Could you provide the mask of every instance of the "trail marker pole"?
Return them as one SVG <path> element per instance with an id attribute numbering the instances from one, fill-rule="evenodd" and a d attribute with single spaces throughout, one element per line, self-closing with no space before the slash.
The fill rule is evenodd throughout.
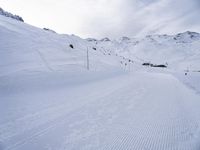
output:
<path id="1" fill-rule="evenodd" d="M 87 70 L 89 70 L 89 51 L 87 46 Z"/>

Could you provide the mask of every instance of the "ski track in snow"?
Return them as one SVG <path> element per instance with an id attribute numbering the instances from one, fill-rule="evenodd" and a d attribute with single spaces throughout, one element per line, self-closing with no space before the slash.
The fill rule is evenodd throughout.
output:
<path id="1" fill-rule="evenodd" d="M 78 85 L 64 94 L 65 90 L 53 92 L 42 93 L 42 95 L 36 95 L 33 99 L 50 98 L 45 94 L 50 94 L 50 96 L 60 95 L 63 100 L 51 101 L 47 101 L 49 106 L 43 109 L 27 114 L 22 117 L 18 116 L 16 120 L 1 123 L 0 128 L 0 141 L 5 146 L 4 150 L 23 150 L 27 149 L 31 150 L 53 149 L 65 150 L 72 149 L 135 149 L 139 150 L 147 149 L 158 150 L 163 149 L 198 150 L 200 146 L 199 142 L 200 138 L 199 128 L 200 122 L 200 114 L 199 107 L 200 105 L 199 96 L 189 89 L 171 75 L 147 73 L 134 73 L 136 74 L 122 75 L 118 77 L 105 80 L 95 81 L 91 83 L 87 84 Z M 23 108 L 23 104 L 18 104 L 22 106 L 19 106 Z M 27 105 L 27 109 L 32 106 Z"/>
<path id="2" fill-rule="evenodd" d="M 46 59 L 45 58 L 39 50 L 36 50 L 36 51 L 39 55 L 41 59 L 45 65 L 50 71 L 54 71 L 50 66 Z"/>

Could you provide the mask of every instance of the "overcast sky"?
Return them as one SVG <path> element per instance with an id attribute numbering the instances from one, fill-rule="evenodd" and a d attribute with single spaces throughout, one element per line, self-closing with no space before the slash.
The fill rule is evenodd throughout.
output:
<path id="1" fill-rule="evenodd" d="M 172 34 L 188 30 L 200 32 L 200 0 L 0 0 L 0 6 L 5 10 L 22 16 L 26 23 L 42 28 L 45 27 L 51 28 L 59 33 L 75 34 L 85 38 L 88 37 L 93 37 L 100 38 L 104 37 L 117 38 L 123 36 L 129 36 L 131 37 L 149 34 L 160 33 Z"/>

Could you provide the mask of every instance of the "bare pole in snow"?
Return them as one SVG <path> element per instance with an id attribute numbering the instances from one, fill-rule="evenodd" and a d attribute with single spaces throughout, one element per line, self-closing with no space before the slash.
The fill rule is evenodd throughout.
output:
<path id="1" fill-rule="evenodd" d="M 87 70 L 89 70 L 89 51 L 87 46 Z"/>

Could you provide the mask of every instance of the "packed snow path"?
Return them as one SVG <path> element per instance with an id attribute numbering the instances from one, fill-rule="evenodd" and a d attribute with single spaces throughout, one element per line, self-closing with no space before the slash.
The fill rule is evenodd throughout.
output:
<path id="1" fill-rule="evenodd" d="M 1 97 L 0 106 L 1 110 L 0 125 L 0 150 L 42 150 L 46 149 L 59 150 L 79 150 L 111 149 L 116 150 L 120 149 L 141 150 L 200 150 L 200 97 L 193 91 L 187 87 L 171 75 L 156 73 L 115 73 L 105 74 L 97 73 L 74 75 L 53 75 L 30 77 L 28 75 L 21 78 L 15 74 L 15 76 L 7 76 L 1 77 Z"/>

